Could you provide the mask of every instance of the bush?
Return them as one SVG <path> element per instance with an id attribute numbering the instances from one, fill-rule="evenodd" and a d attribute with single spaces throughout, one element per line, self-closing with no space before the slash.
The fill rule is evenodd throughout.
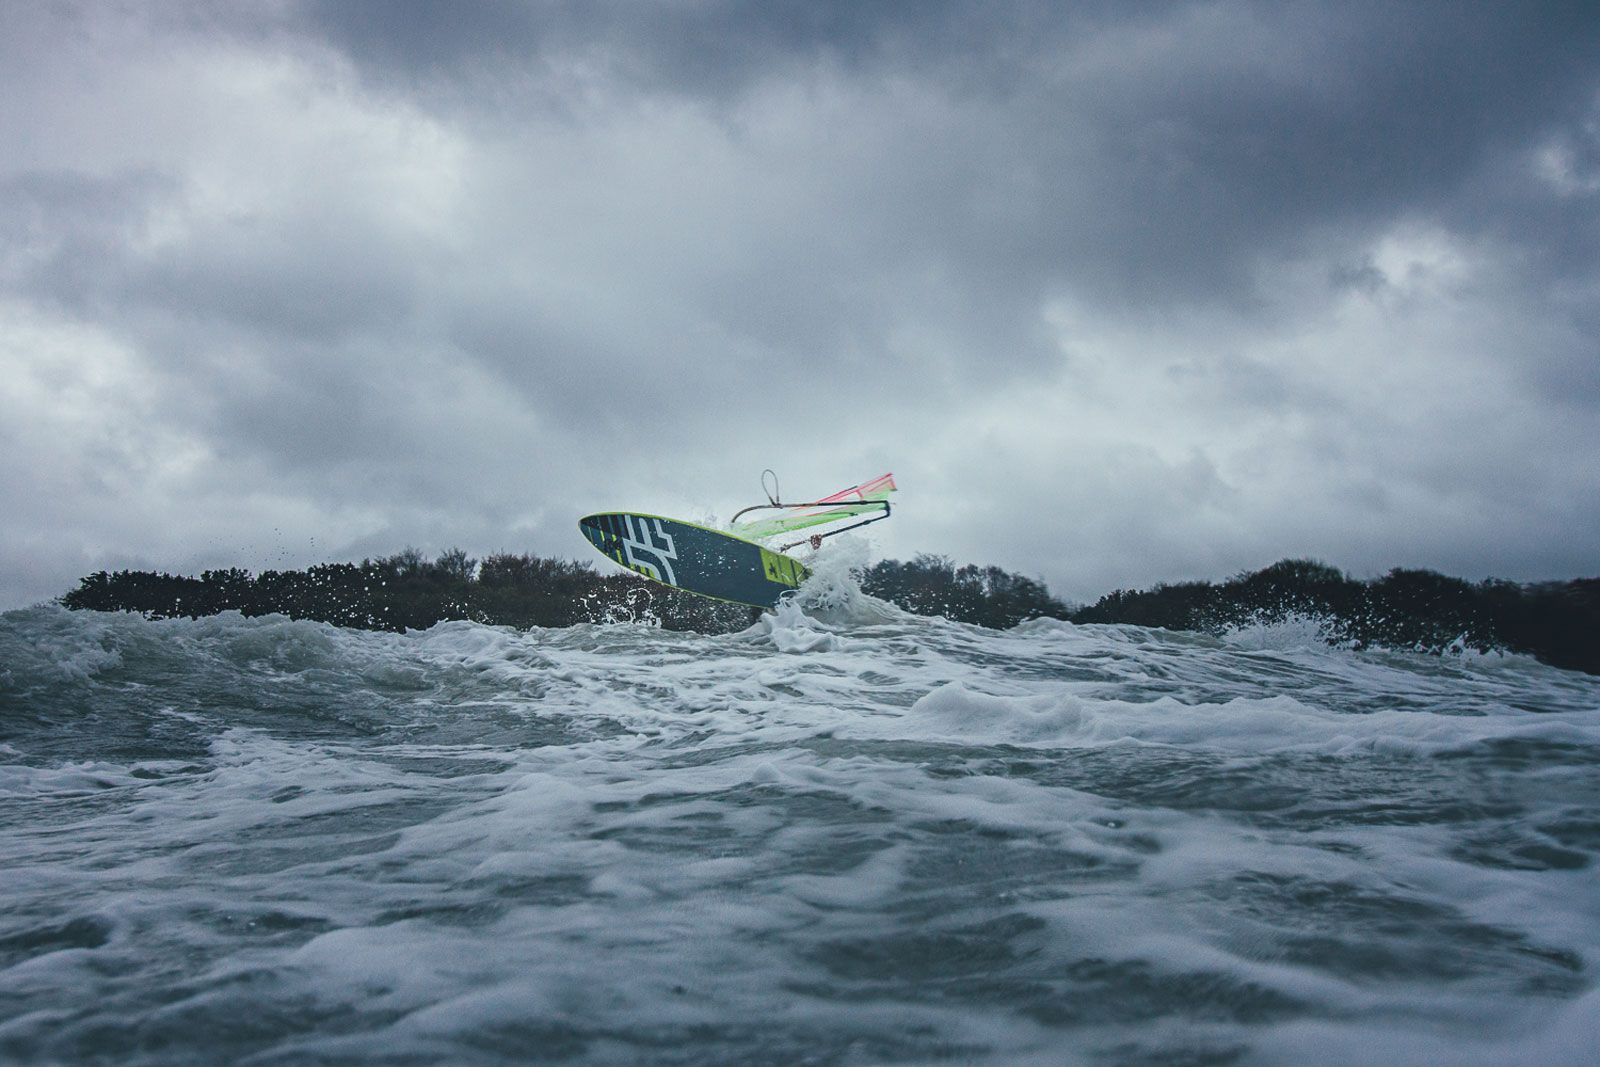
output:
<path id="1" fill-rule="evenodd" d="M 1380 578 L 1362 583 L 1319 561 L 1289 559 L 1255 572 L 1245 572 L 1217 586 L 1205 581 L 1157 586 L 1148 591 L 1118 590 L 1070 616 L 1077 623 L 1124 623 L 1220 634 L 1235 626 L 1278 623 L 1294 615 L 1318 619 L 1329 642 L 1363 647 L 1375 646 L 1438 653 L 1460 649 L 1516 651 L 1555 666 L 1600 673 L 1600 578 L 1524 586 L 1493 579 L 1476 584 L 1428 570 L 1395 569 Z"/>

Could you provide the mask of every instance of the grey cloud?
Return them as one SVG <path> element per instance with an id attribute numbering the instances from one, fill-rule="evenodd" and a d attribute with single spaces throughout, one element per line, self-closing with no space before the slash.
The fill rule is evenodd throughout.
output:
<path id="1" fill-rule="evenodd" d="M 1294 248 L 1310 226 L 1361 230 L 1388 222 L 1399 205 L 1414 212 L 1446 214 L 1492 155 L 1575 119 L 1595 81 L 1600 19 L 1571 4 L 1509 8 L 1373 4 L 1222 3 L 1140 6 L 1014 5 L 707 4 L 690 7 L 592 4 L 490 4 L 464 10 L 428 5 L 313 3 L 303 9 L 307 30 L 346 50 L 379 80 L 469 81 L 493 109 L 505 99 L 482 84 L 512 71 L 525 84 L 530 56 L 595 52 L 611 59 L 607 85 L 684 93 L 735 109 L 763 84 L 812 75 L 822 61 L 858 85 L 887 87 L 899 79 L 961 105 L 935 143 L 904 129 L 883 130 L 898 149 L 873 178 L 894 194 L 880 219 L 910 214 L 901 231 L 914 245 L 957 246 L 975 275 L 1056 281 L 1131 304 L 1246 293 L 1260 255 Z M 996 212 L 976 208 L 985 197 L 1004 201 Z"/>
<path id="2" fill-rule="evenodd" d="M 1446 215 L 1484 153 L 1560 114 L 1591 71 L 1581 62 L 1596 30 L 1590 22 L 1477 12 L 1450 18 L 1431 8 L 1330 9 L 1311 5 L 1191 4 L 1118 15 L 1110 8 L 1057 16 L 1051 6 L 1018 5 L 980 22 L 966 6 L 808 5 L 790 8 L 715 4 L 688 9 L 597 5 L 306 5 L 303 23 L 372 68 L 440 79 L 523 66 L 532 52 L 628 47 L 652 70 L 710 69 L 743 72 L 736 97 L 724 86 L 725 107 L 747 104 L 752 85 L 788 69 L 728 57 L 848 55 L 856 79 L 894 72 L 924 82 L 939 123 L 918 131 L 913 103 L 864 116 L 859 173 L 795 172 L 796 209 L 812 212 L 813 234 L 836 245 L 832 263 L 739 211 L 753 242 L 779 237 L 765 261 L 701 295 L 705 321 L 782 356 L 824 361 L 860 340 L 873 349 L 904 318 L 928 319 L 914 294 L 945 274 L 934 315 L 952 344 L 981 350 L 1021 371 L 1048 357 L 1022 323 L 1052 291 L 1072 291 L 1130 309 L 1217 298 L 1259 303 L 1258 269 L 1276 255 L 1302 253 L 1309 235 L 1334 259 L 1398 213 Z M 229 242 L 190 251 L 192 262 L 158 265 L 143 282 L 241 319 L 255 315 L 315 332 L 394 320 L 406 293 L 386 272 L 398 257 L 382 253 L 343 264 L 320 231 L 264 236 L 236 261 Z M 1454 210 L 1533 244 L 1558 244 L 1574 227 L 1480 195 Z M 535 318 L 518 326 L 543 348 L 607 362 L 635 362 Z M 993 67 L 1004 90 L 973 95 L 947 83 L 947 67 Z M 718 283 L 718 263 L 689 244 L 690 262 L 643 269 Z M 295 262 L 270 257 L 275 245 L 311 252 Z M 683 61 L 688 39 L 707 50 L 700 65 Z M 818 183 L 837 183 L 832 195 L 814 196 Z"/>
<path id="3" fill-rule="evenodd" d="M 0 174 L 0 274 L 8 288 L 83 311 L 104 288 L 108 264 L 125 259 L 127 246 L 137 239 L 150 212 L 174 199 L 177 184 L 171 177 L 151 170 L 103 177 L 67 171 Z"/>
<path id="4" fill-rule="evenodd" d="M 0 129 L 40 157 L 0 168 L 0 295 L 40 319 L 93 327 L 130 351 L 154 391 L 148 416 L 205 448 L 201 473 L 166 484 L 161 501 L 226 500 L 232 484 L 307 502 L 308 514 L 370 509 L 340 543 L 380 553 L 383 541 L 571 535 L 568 510 L 651 493 L 721 507 L 766 464 L 819 489 L 893 465 L 926 505 L 918 534 L 890 532 L 885 543 L 1038 569 L 1077 596 L 1154 579 L 1207 576 L 1305 551 L 1361 568 L 1432 559 L 1464 568 L 1580 567 L 1594 540 L 1557 529 L 1596 518 L 1570 493 L 1576 456 L 1598 444 L 1600 17 L 1577 5 L 1339 4 L 380 3 L 306 2 L 8 11 Z M 239 178 L 240 156 L 208 157 L 227 129 L 214 115 L 185 127 L 182 94 L 158 93 L 149 146 L 96 127 L 83 83 L 149 86 L 170 46 L 240 100 L 266 100 L 241 137 L 261 136 L 264 197 L 229 213 L 202 203 L 200 174 Z M 440 215 L 417 227 L 378 184 L 343 180 L 365 148 L 276 136 L 318 117 L 312 102 L 341 106 L 338 133 L 392 121 L 439 137 L 384 142 L 375 170 L 440 151 Z M 1429 233 L 1472 261 L 1466 282 L 1415 287 L 1374 251 L 1394 234 Z M 1338 371 L 1341 363 L 1417 367 L 1408 386 L 1459 373 L 1444 398 L 1372 395 Z M 1037 441 L 1004 434 L 1011 394 Z M 250 74 L 235 85 L 220 71 L 236 59 Z"/>
<path id="5" fill-rule="evenodd" d="M 399 248 L 387 234 L 349 215 L 259 218 L 237 217 L 210 222 L 182 240 L 152 246 L 146 235 L 157 214 L 185 212 L 183 183 L 176 177 L 148 171 L 99 177 L 68 173 L 27 172 L 0 179 L 0 231 L 5 237 L 0 265 L 10 288 L 86 316 L 169 317 L 273 336 L 330 341 L 402 322 L 414 302 L 420 279 L 410 265 L 414 250 Z"/>
<path id="6" fill-rule="evenodd" d="M 581 56 L 645 91 L 671 90 L 718 97 L 746 90 L 751 82 L 791 73 L 798 67 L 827 61 L 856 69 L 886 58 L 944 65 L 970 51 L 1004 51 L 1025 41 L 1024 34 L 1067 22 L 1056 5 L 1022 4 L 981 10 L 960 2 L 890 2 L 869 4 L 799 0 L 713 0 L 685 5 L 573 0 L 526 2 L 496 0 L 464 8 L 437 5 L 423 0 L 309 0 L 298 8 L 305 29 L 345 50 L 380 83 L 428 84 L 483 73 L 500 75 L 508 68 L 524 70 L 565 53 Z M 1097 5 L 1080 5 L 1079 20 L 1087 16 Z"/>
<path id="7" fill-rule="evenodd" d="M 406 323 L 418 300 L 423 278 L 409 261 L 415 250 L 399 247 L 385 235 L 346 217 L 280 220 L 233 220 L 201 233 L 182 246 L 122 264 L 120 298 L 129 303 L 252 332 L 271 338 L 333 343 L 356 336 L 386 335 Z"/>

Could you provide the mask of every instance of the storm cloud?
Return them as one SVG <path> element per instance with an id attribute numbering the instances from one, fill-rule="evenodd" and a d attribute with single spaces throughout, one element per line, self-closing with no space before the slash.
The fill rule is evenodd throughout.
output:
<path id="1" fill-rule="evenodd" d="M 1600 19 L 1578 5 L 1318 4 L 390 3 L 310 0 L 266 5 L 9 5 L 0 10 L 0 480 L 0 607 L 52 596 L 101 567 L 280 566 L 421 547 L 586 556 L 575 517 L 606 506 L 721 518 L 759 497 L 759 470 L 776 467 L 789 494 L 820 493 L 893 468 L 905 498 L 876 541 L 883 555 L 932 551 L 1043 576 L 1060 595 L 1084 599 L 1118 586 L 1222 574 L 1311 554 L 1364 576 L 1399 564 L 1521 579 L 1595 574 L 1600 511 L 1592 473 L 1600 445 Z"/>

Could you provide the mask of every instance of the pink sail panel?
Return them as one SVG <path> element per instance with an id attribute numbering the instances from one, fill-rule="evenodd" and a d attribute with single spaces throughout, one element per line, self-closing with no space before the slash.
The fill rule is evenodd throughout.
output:
<path id="1" fill-rule="evenodd" d="M 888 494 L 897 489 L 891 472 L 820 499 L 814 503 L 825 504 L 842 502 L 848 500 L 858 500 L 869 501 L 886 499 Z"/>

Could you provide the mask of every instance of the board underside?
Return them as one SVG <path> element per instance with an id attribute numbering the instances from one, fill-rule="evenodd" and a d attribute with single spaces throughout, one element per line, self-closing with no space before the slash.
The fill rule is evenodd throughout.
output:
<path id="1" fill-rule="evenodd" d="M 630 513 L 598 513 L 580 519 L 580 530 L 603 555 L 653 581 L 710 598 L 764 608 L 774 607 L 782 594 L 797 588 L 810 573 L 797 560 L 756 543 L 709 528 L 662 517 Z"/>

